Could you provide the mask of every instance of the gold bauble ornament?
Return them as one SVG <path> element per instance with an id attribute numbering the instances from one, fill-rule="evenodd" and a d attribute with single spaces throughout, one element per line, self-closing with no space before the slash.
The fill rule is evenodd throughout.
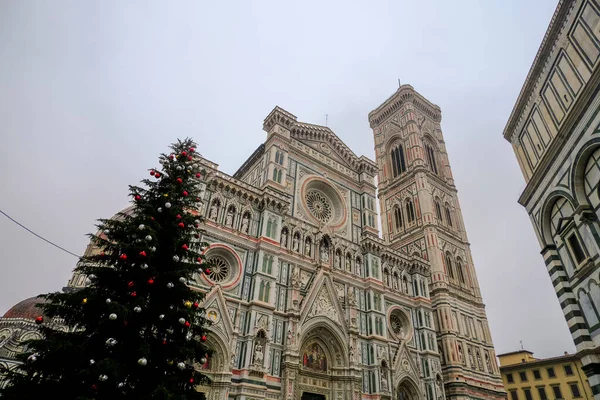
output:
<path id="1" fill-rule="evenodd" d="M 82 304 L 87 304 L 88 300 L 89 299 L 85 298 L 82 300 Z"/>
<path id="2" fill-rule="evenodd" d="M 192 304 L 192 302 L 188 300 L 189 301 L 187 301 L 184 303 L 185 307 L 190 308 L 191 308 Z"/>

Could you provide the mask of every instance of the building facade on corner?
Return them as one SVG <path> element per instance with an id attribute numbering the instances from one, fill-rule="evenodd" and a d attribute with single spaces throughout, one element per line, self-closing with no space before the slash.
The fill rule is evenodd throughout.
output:
<path id="1" fill-rule="evenodd" d="M 580 358 L 596 399 L 600 399 L 600 210 L 599 184 L 600 180 L 600 96 L 599 92 L 600 74 L 600 6 L 597 0 L 564 0 L 559 3 L 504 131 L 504 136 L 512 145 L 527 184 L 518 202 L 526 208 L 542 249 L 542 254 Z"/>
<path id="2" fill-rule="evenodd" d="M 560 399 L 568 400 L 585 399 L 592 399 L 593 395 L 589 382 L 582 368 L 581 360 L 575 355 L 566 353 L 562 356 L 543 359 L 535 359 L 532 353 L 526 350 L 520 350 L 514 352 L 498 355 L 503 382 L 509 395 L 509 400 L 537 400 Z"/>
<path id="3" fill-rule="evenodd" d="M 194 285 L 206 294 L 203 306 L 213 323 L 207 343 L 215 352 L 201 368 L 214 380 L 210 388 L 199 388 L 210 400 L 291 399 L 299 400 L 420 399 L 498 399 L 506 398 L 499 371 L 440 126 L 441 110 L 405 84 L 368 116 L 374 134 L 376 162 L 355 155 L 330 128 L 301 122 L 292 114 L 276 106 L 262 124 L 267 137 L 233 176 L 220 172 L 216 164 L 200 156 L 202 193 L 199 211 L 206 219 L 202 240 L 210 244 L 205 255 L 216 264 L 208 276 L 200 276 Z M 84 286 L 85 277 L 74 275 L 68 286 L 75 288 Z M 382 223 L 381 238 L 376 203 L 378 189 Z M 89 246 L 86 254 L 96 251 Z"/>

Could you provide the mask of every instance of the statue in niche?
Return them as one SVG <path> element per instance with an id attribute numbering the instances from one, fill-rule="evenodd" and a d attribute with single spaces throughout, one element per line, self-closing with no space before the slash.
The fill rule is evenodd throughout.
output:
<path id="1" fill-rule="evenodd" d="M 287 247 L 287 231 L 283 231 L 281 237 L 281 246 L 285 248 Z"/>
<path id="2" fill-rule="evenodd" d="M 354 362 L 354 349 L 352 345 L 350 345 L 349 348 L 349 360 L 350 362 Z"/>
<path id="3" fill-rule="evenodd" d="M 351 258 L 347 256 L 346 259 L 346 263 L 345 261 L 346 266 L 346 270 L 350 272 L 351 272 Z"/>
<path id="4" fill-rule="evenodd" d="M 226 217 L 226 221 L 225 225 L 229 227 L 232 227 L 233 225 L 233 219 L 234 209 L 232 208 L 230 208 L 228 212 Z"/>
<path id="5" fill-rule="evenodd" d="M 293 288 L 299 288 L 300 286 L 300 271 L 298 267 L 294 267 L 291 278 L 291 284 Z"/>
<path id="6" fill-rule="evenodd" d="M 335 258 L 335 264 L 336 268 L 341 269 L 341 257 L 339 253 L 336 253 Z"/>
<path id="7" fill-rule="evenodd" d="M 488 372 L 493 372 L 492 367 L 490 360 L 490 358 L 488 354 L 485 354 L 485 359 Z"/>
<path id="8" fill-rule="evenodd" d="M 311 244 L 310 240 L 307 240 L 305 244 L 305 252 L 304 250 L 305 256 L 311 257 Z"/>
<path id="9" fill-rule="evenodd" d="M 329 260 L 329 254 L 328 249 L 325 243 L 324 243 L 320 246 L 321 252 L 321 260 L 324 262 L 328 262 Z"/>
<path id="10" fill-rule="evenodd" d="M 388 386 L 388 382 L 385 376 L 384 377 L 385 373 L 382 369 L 381 378 L 381 383 L 380 381 L 381 390 L 382 392 L 386 392 L 389 390 Z"/>
<path id="11" fill-rule="evenodd" d="M 241 230 L 244 233 L 248 233 L 249 227 L 249 218 L 248 214 L 244 214 L 242 221 Z"/>
<path id="12" fill-rule="evenodd" d="M 291 330 L 288 330 L 287 339 L 287 344 L 288 346 L 292 346 L 294 343 L 294 336 Z"/>
<path id="13" fill-rule="evenodd" d="M 356 297 L 353 289 L 348 289 L 348 304 L 351 306 L 356 306 Z"/>
<path id="14" fill-rule="evenodd" d="M 293 251 L 295 252 L 299 252 L 299 237 L 296 235 L 294 235 L 293 240 Z"/>
<path id="15" fill-rule="evenodd" d="M 483 364 L 480 352 L 477 349 L 476 353 L 477 363 L 477 368 L 482 371 L 483 371 Z"/>
<path id="16" fill-rule="evenodd" d="M 408 294 L 408 286 L 407 281 L 408 280 L 404 279 L 402 281 L 402 289 L 404 293 Z"/>
<path id="17" fill-rule="evenodd" d="M 217 202 L 213 202 L 209 213 L 209 219 L 216 220 L 217 216 L 218 207 L 217 206 Z"/>
<path id="18" fill-rule="evenodd" d="M 257 343 L 255 347 L 254 354 L 254 363 L 260 366 L 262 366 L 264 357 L 262 344 L 258 343 Z"/>

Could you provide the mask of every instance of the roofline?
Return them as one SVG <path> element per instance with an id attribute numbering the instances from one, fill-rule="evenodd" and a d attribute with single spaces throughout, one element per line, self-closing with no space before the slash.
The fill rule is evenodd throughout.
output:
<path id="1" fill-rule="evenodd" d="M 495 356 L 499 357 L 511 355 L 522 353 L 527 353 L 533 355 L 534 353 L 530 351 L 526 350 L 516 350 L 518 351 L 507 352 L 509 353 L 498 354 Z"/>
<path id="2" fill-rule="evenodd" d="M 533 366 L 539 365 L 550 364 L 554 364 L 558 363 L 562 361 L 577 361 L 581 359 L 576 354 L 570 354 L 566 355 L 559 356 L 542 359 L 537 359 L 525 362 L 523 362 L 501 366 L 500 365 L 500 370 L 515 369 L 520 369 L 524 367 L 529 368 Z"/>
<path id="3" fill-rule="evenodd" d="M 537 82 L 535 78 L 541 72 L 550 56 L 556 40 L 560 33 L 564 21 L 572 4 L 576 0 L 560 0 L 552 17 L 541 44 L 537 52 L 521 90 L 504 129 L 503 134 L 504 138 L 510 142 L 510 138 L 514 129 L 518 123 L 534 88 Z"/>

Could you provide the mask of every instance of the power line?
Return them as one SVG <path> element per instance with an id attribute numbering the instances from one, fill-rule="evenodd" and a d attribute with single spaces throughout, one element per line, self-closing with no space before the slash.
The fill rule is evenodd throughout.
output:
<path id="1" fill-rule="evenodd" d="M 4 211 L 0 210 L 0 213 L 7 217 L 10 220 L 19 226 L 40 239 L 61 250 L 75 257 L 80 258 L 82 258 L 80 256 L 56 244 L 36 233 L 22 224 L 17 221 L 7 214 Z"/>

